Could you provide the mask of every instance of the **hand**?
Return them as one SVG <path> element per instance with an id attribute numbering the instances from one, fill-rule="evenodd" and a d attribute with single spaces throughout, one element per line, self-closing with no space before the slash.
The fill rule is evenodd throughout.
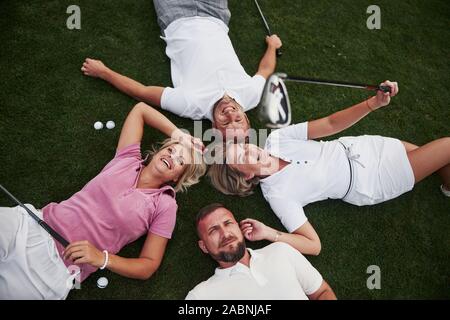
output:
<path id="1" fill-rule="evenodd" d="M 388 80 L 387 80 L 379 85 L 391 87 L 390 88 L 391 90 L 390 94 L 389 92 L 384 92 L 380 90 L 377 91 L 377 95 L 372 99 L 374 101 L 369 102 L 371 110 L 375 110 L 388 105 L 390 102 L 391 97 L 393 97 L 397 95 L 399 90 L 397 82 L 392 82 Z"/>
<path id="2" fill-rule="evenodd" d="M 197 151 L 203 154 L 206 150 L 204 145 L 201 139 L 194 137 L 187 133 L 179 129 L 176 129 L 172 134 L 171 138 L 179 142 L 189 148 L 193 148 Z"/>
<path id="3" fill-rule="evenodd" d="M 247 218 L 240 222 L 240 228 L 243 233 L 245 238 L 250 241 L 268 240 L 272 238 L 275 234 L 275 230 L 267 226 L 261 222 L 256 220 Z"/>
<path id="4" fill-rule="evenodd" d="M 88 76 L 102 78 L 108 69 L 103 63 L 102 61 L 93 59 L 87 58 L 83 64 L 81 70 L 84 74 Z"/>
<path id="5" fill-rule="evenodd" d="M 282 44 L 281 39 L 275 34 L 274 34 L 270 36 L 266 36 L 266 42 L 268 47 L 272 47 L 276 49 L 277 49 L 281 48 Z"/>
<path id="6" fill-rule="evenodd" d="M 93 266 L 98 268 L 102 266 L 104 262 L 105 257 L 103 252 L 99 250 L 94 246 L 85 240 L 86 241 L 79 241 L 71 243 L 68 247 L 66 247 L 63 253 L 64 260 L 71 260 L 75 264 L 89 264 Z"/>

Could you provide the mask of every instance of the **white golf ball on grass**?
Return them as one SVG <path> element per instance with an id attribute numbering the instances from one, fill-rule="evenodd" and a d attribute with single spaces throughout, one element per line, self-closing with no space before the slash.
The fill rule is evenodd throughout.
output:
<path id="1" fill-rule="evenodd" d="M 99 130 L 103 128 L 103 123 L 99 121 L 98 121 L 94 123 L 94 128 L 97 130 Z"/>
<path id="2" fill-rule="evenodd" d="M 104 287 L 105 289 L 108 284 L 108 279 L 105 277 L 100 277 L 97 281 L 97 286 L 102 289 L 103 289 Z"/>
<path id="3" fill-rule="evenodd" d="M 108 129 L 112 129 L 116 126 L 115 125 L 114 121 L 107 121 L 106 126 Z"/>

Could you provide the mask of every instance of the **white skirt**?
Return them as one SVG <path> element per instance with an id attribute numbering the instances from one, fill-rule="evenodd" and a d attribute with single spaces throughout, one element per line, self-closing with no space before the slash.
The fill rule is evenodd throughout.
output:
<path id="1" fill-rule="evenodd" d="M 72 287 L 70 273 L 60 257 L 53 239 L 46 231 L 33 220 L 25 210 L 18 206 L 12 208 L 0 207 L 0 300 L 19 299 L 35 300 L 48 299 L 65 299 Z M 25 205 L 32 211 L 42 218 L 42 213 L 30 205 Z"/>
<path id="2" fill-rule="evenodd" d="M 352 164 L 353 168 L 353 184 L 348 194 L 343 200 L 349 203 L 360 206 L 376 204 L 382 202 L 395 198 L 406 192 L 410 191 L 414 186 L 415 180 L 412 168 L 406 153 L 406 149 L 400 140 L 396 139 L 379 136 L 370 136 L 369 135 L 354 137 L 343 137 L 338 140 L 350 149 L 350 156 L 353 156 Z"/>

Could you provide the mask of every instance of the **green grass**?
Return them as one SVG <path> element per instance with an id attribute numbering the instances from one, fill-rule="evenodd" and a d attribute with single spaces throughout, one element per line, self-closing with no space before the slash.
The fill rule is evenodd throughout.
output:
<path id="1" fill-rule="evenodd" d="M 170 85 L 170 68 L 151 1 L 76 1 L 82 12 L 82 30 L 66 29 L 66 9 L 73 1 L 28 1 L 0 1 L 0 140 L 0 181 L 19 198 L 40 208 L 51 201 L 61 201 L 69 197 L 99 172 L 113 155 L 122 123 L 134 101 L 99 80 L 83 77 L 79 68 L 86 57 L 102 59 L 108 66 L 147 84 Z M 297 75 L 373 83 L 387 79 L 400 81 L 400 95 L 393 100 L 390 106 L 371 115 L 344 133 L 345 135 L 378 134 L 395 137 L 419 144 L 450 134 L 449 49 L 450 2 L 443 0 L 376 1 L 382 11 L 382 30 L 371 31 L 366 28 L 366 8 L 373 3 L 365 0 L 275 1 L 264 0 L 260 3 L 274 31 L 282 37 L 284 55 L 279 61 L 278 70 Z M 450 202 L 438 191 L 439 179 L 434 175 L 418 185 L 413 191 L 387 203 L 361 208 L 337 201 L 316 202 L 306 208 L 307 215 L 321 237 L 323 248 L 321 255 L 309 259 L 332 286 L 339 298 L 354 299 L 450 299 Z M 111 280 L 106 290 L 96 288 L 97 273 L 84 282 L 81 289 L 71 292 L 69 299 L 182 299 L 192 287 L 212 274 L 216 264 L 197 250 L 193 219 L 198 209 L 211 202 L 224 202 L 239 218 L 254 217 L 280 229 L 280 224 L 259 191 L 249 198 L 240 199 L 219 194 L 205 180 L 185 194 L 178 195 L 179 210 L 176 228 L 159 271 L 148 281 L 130 280 L 108 272 L 101 272 Z M 350 89 L 288 84 L 295 122 L 321 117 L 366 98 L 367 92 Z M 243 65 L 250 75 L 255 71 L 264 49 L 264 30 L 252 1 L 231 1 L 230 36 Z M 366 286 L 368 265 L 379 265 L 382 273 L 381 290 L 368 290 Z M 120 254 L 127 257 L 137 256 L 143 243 L 141 239 L 121 250 Z M 116 122 L 116 130 L 95 131 L 92 126 L 96 120 Z M 144 147 L 161 139 L 161 134 L 146 130 Z M 192 121 L 168 115 L 178 125 L 192 130 Z M 249 113 L 255 127 L 261 127 L 255 110 Z M 13 205 L 2 194 L 0 205 Z M 267 243 L 255 243 L 251 247 L 261 247 Z"/>

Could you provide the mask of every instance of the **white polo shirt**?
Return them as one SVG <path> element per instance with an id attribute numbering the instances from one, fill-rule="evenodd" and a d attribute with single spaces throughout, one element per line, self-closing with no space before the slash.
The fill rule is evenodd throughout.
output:
<path id="1" fill-rule="evenodd" d="M 308 140 L 308 123 L 304 122 L 273 131 L 266 140 L 265 149 L 272 155 L 291 163 L 281 170 L 268 177 L 261 179 L 260 183 L 263 195 L 288 232 L 293 232 L 304 224 L 308 220 L 302 208 L 310 203 L 330 198 L 339 199 L 343 197 L 347 191 L 350 181 L 350 169 L 347 156 L 343 147 L 337 140 L 324 142 L 320 141 Z"/>
<path id="2" fill-rule="evenodd" d="M 228 36 L 228 28 L 221 20 L 211 17 L 190 17 L 175 20 L 165 30 L 165 37 L 161 37 L 167 42 L 166 54 L 171 60 L 171 75 L 174 88 L 168 87 L 164 89 L 161 100 L 161 107 L 180 116 L 196 120 L 206 118 L 212 120 L 212 110 L 214 103 L 226 94 L 233 98 L 247 111 L 255 107 L 259 103 L 265 83 L 264 77 L 257 75 L 250 77 L 241 65 Z"/>
<path id="3" fill-rule="evenodd" d="M 276 242 L 258 250 L 247 249 L 251 255 L 249 267 L 239 263 L 230 268 L 224 269 L 217 268 L 214 275 L 191 290 L 185 298 L 189 300 L 308 300 L 307 296 L 316 292 L 324 281 L 320 274 L 301 253 L 286 243 Z"/>

